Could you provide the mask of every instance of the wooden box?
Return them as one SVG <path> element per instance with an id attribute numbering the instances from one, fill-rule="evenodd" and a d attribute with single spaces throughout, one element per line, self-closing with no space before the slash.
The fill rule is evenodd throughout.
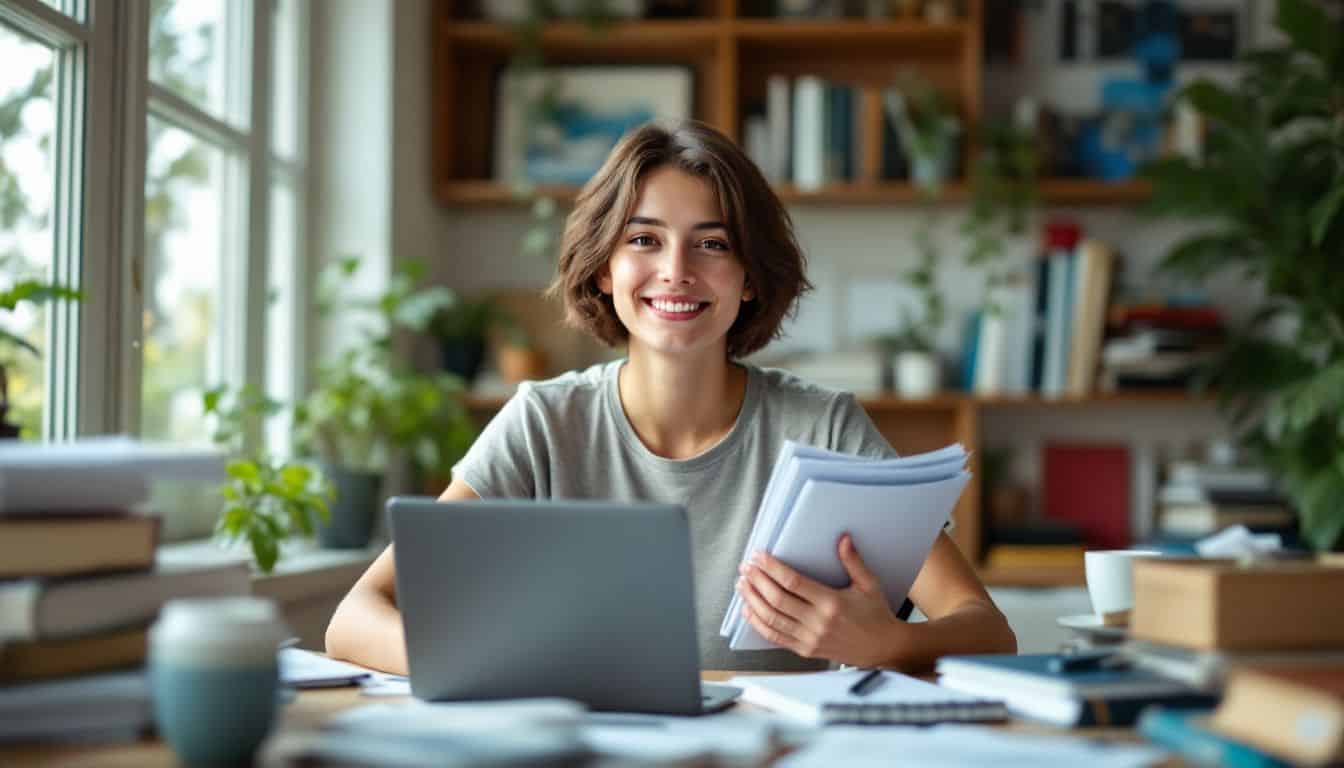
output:
<path id="1" fill-rule="evenodd" d="M 1201 650 L 1262 651 L 1344 650 L 1344 566 L 1337 560 L 1265 561 L 1245 565 L 1229 560 L 1140 559 L 1134 562 L 1134 607 L 1131 617 L 1130 633 L 1136 639 Z"/>

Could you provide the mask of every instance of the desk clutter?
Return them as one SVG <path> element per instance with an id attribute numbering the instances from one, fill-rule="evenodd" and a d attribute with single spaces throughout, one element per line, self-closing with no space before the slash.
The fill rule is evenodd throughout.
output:
<path id="1" fill-rule="evenodd" d="M 223 460 L 217 453 L 143 444 L 127 438 L 101 438 L 62 444 L 0 443 L 0 742 L 74 737 L 100 740 L 134 738 L 151 724 L 149 685 L 144 669 L 150 624 L 169 600 L 248 595 L 251 577 L 245 561 L 221 556 L 217 561 L 181 560 L 158 554 L 160 519 L 146 509 L 151 481 L 208 482 L 223 478 Z"/>

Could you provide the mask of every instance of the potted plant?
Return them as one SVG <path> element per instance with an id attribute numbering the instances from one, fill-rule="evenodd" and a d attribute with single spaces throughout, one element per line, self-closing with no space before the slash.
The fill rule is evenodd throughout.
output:
<path id="1" fill-rule="evenodd" d="M 489 334 L 494 326 L 506 321 L 491 297 L 473 299 L 450 293 L 449 299 L 435 314 L 429 324 L 428 331 L 438 342 L 445 370 L 460 377 L 467 385 L 472 384 L 479 373 L 485 358 Z"/>
<path id="2" fill-rule="evenodd" d="M 301 454 L 318 458 L 337 489 L 329 523 L 318 532 L 324 546 L 339 548 L 365 547 L 371 537 L 381 492 L 383 472 L 391 461 L 402 455 L 409 456 L 421 473 L 446 473 L 476 437 L 475 426 L 461 399 L 466 387 L 461 378 L 449 372 L 417 373 L 393 353 L 393 334 L 401 329 L 423 334 L 456 297 L 442 287 L 419 288 L 424 266 L 410 263 L 397 272 L 386 292 L 369 300 L 351 296 L 345 287 L 358 268 L 358 258 L 345 258 L 325 269 L 319 290 L 318 313 L 327 314 L 337 305 L 364 314 L 357 340 L 334 358 L 318 366 L 313 390 L 294 407 L 295 440 Z"/>
<path id="3" fill-rule="evenodd" d="M 996 290 L 1012 280 L 1012 267 L 1004 263 L 1008 243 L 1032 230 L 1032 217 L 1039 203 L 1038 177 L 1040 161 L 1035 138 L 1028 130 L 1008 122 L 991 122 L 982 127 L 980 149 L 972 165 L 970 176 L 970 197 L 967 215 L 960 228 L 968 243 L 962 258 L 968 267 L 986 271 L 984 309 L 995 312 L 993 299 Z"/>
<path id="4" fill-rule="evenodd" d="M 6 290 L 0 292 L 0 310 L 11 313 L 23 302 L 37 303 L 52 300 L 79 300 L 82 294 L 68 288 L 35 280 L 21 280 Z M 18 439 L 21 433 L 21 426 L 10 422 L 9 377 L 7 371 L 7 361 L 0 357 L 0 439 Z M 4 328 L 0 328 L 0 348 L 9 347 L 17 353 L 26 353 L 36 356 L 40 353 L 36 346 L 26 339 Z"/>
<path id="5" fill-rule="evenodd" d="M 893 358 L 893 378 L 896 389 L 900 396 L 913 399 L 930 397 L 938 392 L 941 386 L 941 361 L 937 353 L 937 336 L 945 320 L 945 301 L 937 282 L 938 251 L 930 228 L 926 223 L 915 232 L 915 243 L 919 254 L 917 263 L 901 276 L 915 292 L 918 299 L 918 309 L 903 308 L 902 329 L 896 334 L 885 338 L 884 345 Z"/>
<path id="6" fill-rule="evenodd" d="M 508 383 L 515 384 L 523 381 L 544 379 L 547 373 L 547 359 L 543 351 L 536 346 L 530 335 L 515 318 L 510 317 L 496 338 L 495 351 L 496 366 L 501 377 Z"/>
<path id="7" fill-rule="evenodd" d="M 1285 47 L 1248 54 L 1243 79 L 1233 88 L 1200 81 L 1183 90 L 1182 96 L 1201 113 L 1210 126 L 1201 160 L 1173 157 L 1156 162 L 1145 171 L 1155 186 L 1150 208 L 1157 213 L 1192 218 L 1205 224 L 1202 231 L 1176 245 L 1164 261 L 1165 268 L 1198 278 L 1230 269 L 1263 285 L 1263 296 L 1246 326 L 1236 329 L 1224 353 L 1211 363 L 1201 383 L 1214 389 L 1243 446 L 1274 473 L 1299 514 L 1303 538 L 1320 551 L 1340 546 L 1344 527 L 1344 331 L 1344 61 L 1344 32 L 1339 21 L 1306 0 L 1279 0 L 1276 23 L 1290 41 Z"/>
<path id="8" fill-rule="evenodd" d="M 312 536 L 321 522 L 327 520 L 334 493 L 331 484 L 317 468 L 302 462 L 270 458 L 263 453 L 248 454 L 245 449 L 247 432 L 256 432 L 261 422 L 279 412 L 281 404 L 247 387 L 234 391 L 222 386 L 203 393 L 203 410 L 213 420 L 212 439 L 236 457 L 227 464 L 228 481 L 218 488 L 224 505 L 215 527 L 215 536 L 231 543 L 245 541 L 251 550 L 256 567 L 263 573 L 270 573 L 281 556 L 281 543 L 295 535 Z"/>
<path id="9" fill-rule="evenodd" d="M 897 87 L 886 92 L 886 107 L 892 118 L 903 148 L 910 160 L 912 182 L 919 188 L 936 191 L 953 175 L 960 123 L 945 95 L 925 79 L 907 71 L 898 80 Z"/>

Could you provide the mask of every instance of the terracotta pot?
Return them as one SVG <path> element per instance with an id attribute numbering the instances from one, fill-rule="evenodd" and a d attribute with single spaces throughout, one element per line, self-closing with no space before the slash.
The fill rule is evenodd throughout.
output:
<path id="1" fill-rule="evenodd" d="M 547 362 L 543 353 L 535 348 L 510 345 L 503 345 L 496 350 L 496 363 L 500 376 L 509 383 L 517 383 L 522 381 L 544 379 L 547 372 Z"/>

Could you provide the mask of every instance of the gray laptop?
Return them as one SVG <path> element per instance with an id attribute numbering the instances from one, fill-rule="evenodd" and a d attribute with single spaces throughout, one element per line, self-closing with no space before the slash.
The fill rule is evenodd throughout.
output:
<path id="1" fill-rule="evenodd" d="M 700 683 L 688 524 L 682 507 L 639 503 L 511 501 L 438 502 L 426 497 L 392 497 L 387 506 L 395 547 L 397 601 L 403 617 L 412 693 L 425 700 L 459 700 L 557 696 L 582 701 L 592 709 L 686 715 L 717 711 L 732 703 L 740 689 Z"/>

